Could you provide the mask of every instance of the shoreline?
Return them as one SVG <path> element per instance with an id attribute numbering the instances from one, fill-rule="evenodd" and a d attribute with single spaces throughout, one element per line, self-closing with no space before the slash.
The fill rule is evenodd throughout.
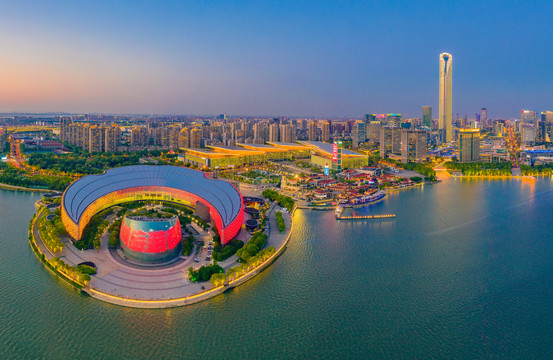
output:
<path id="1" fill-rule="evenodd" d="M 56 190 L 45 189 L 33 188 L 29 188 L 1 183 L 0 184 L 0 189 L 7 190 L 18 191 L 18 190 L 22 191 L 39 192 L 52 192 Z"/>
<path id="2" fill-rule="evenodd" d="M 484 180 L 484 179 L 488 180 L 511 179 L 531 179 L 535 180 L 537 176 L 543 176 L 541 177 L 550 176 L 552 175 L 497 175 L 491 175 L 487 176 L 483 175 L 459 175 L 461 176 L 451 174 L 450 176 L 451 178 L 462 179 L 480 179 Z"/>
<path id="3" fill-rule="evenodd" d="M 193 304 L 210 299 L 244 283 L 253 278 L 271 265 L 278 257 L 284 253 L 292 233 L 294 224 L 293 219 L 295 212 L 298 207 L 294 205 L 294 208 L 290 214 L 290 226 L 285 240 L 272 256 L 256 267 L 239 277 L 226 284 L 199 293 L 177 298 L 155 300 L 137 299 L 122 297 L 106 293 L 89 286 L 82 287 L 69 278 L 64 274 L 52 268 L 36 242 L 33 229 L 39 216 L 35 213 L 29 228 L 29 240 L 34 253 L 53 275 L 56 275 L 69 284 L 78 291 L 85 292 L 92 297 L 101 301 L 121 306 L 147 309 L 161 309 L 184 306 Z M 38 241 L 43 241 L 39 237 Z"/>

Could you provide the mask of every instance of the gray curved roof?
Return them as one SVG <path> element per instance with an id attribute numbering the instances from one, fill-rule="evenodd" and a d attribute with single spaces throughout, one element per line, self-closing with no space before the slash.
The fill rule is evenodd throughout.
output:
<path id="1" fill-rule="evenodd" d="M 241 195 L 235 187 L 225 181 L 209 179 L 202 172 L 182 167 L 170 166 L 137 165 L 111 169 L 100 175 L 90 175 L 77 180 L 68 187 L 63 198 L 63 206 L 71 219 L 78 224 L 86 208 L 100 197 L 116 191 L 134 187 L 147 186 L 156 186 L 173 188 L 192 193 L 202 198 L 215 207 L 222 219 L 225 227 L 233 221 L 241 210 Z"/>

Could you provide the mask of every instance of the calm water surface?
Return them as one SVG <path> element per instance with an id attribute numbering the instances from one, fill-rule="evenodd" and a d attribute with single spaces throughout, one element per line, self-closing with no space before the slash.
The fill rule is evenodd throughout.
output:
<path id="1" fill-rule="evenodd" d="M 410 359 L 553 358 L 553 181 L 546 179 L 531 183 L 512 180 L 491 182 L 450 180 L 420 189 L 391 194 L 382 202 L 355 212 L 362 213 L 396 213 L 394 220 L 335 221 L 332 212 L 298 211 L 295 215 L 295 228 L 288 249 L 273 266 L 248 283 L 209 301 L 192 306 L 166 310 L 137 310 L 106 304 L 76 292 L 49 274 L 32 253 L 27 240 L 28 224 L 40 195 L 31 193 L 0 191 L 0 358 L 97 359 L 122 358 L 244 359 L 283 358 Z"/>

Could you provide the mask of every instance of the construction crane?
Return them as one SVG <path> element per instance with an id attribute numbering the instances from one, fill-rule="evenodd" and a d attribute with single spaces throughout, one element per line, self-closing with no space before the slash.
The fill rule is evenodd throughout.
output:
<path id="1" fill-rule="evenodd" d="M 514 165 L 515 163 L 517 167 L 520 167 L 519 164 L 520 142 L 518 138 L 515 134 L 511 125 L 507 130 L 507 134 L 506 141 L 507 149 L 511 160 Z"/>

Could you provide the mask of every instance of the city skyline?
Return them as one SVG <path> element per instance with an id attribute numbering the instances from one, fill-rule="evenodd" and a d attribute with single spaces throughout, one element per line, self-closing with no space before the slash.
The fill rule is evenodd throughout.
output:
<path id="1" fill-rule="evenodd" d="M 496 2 L 465 4 L 433 4 L 400 2 L 393 4 L 278 4 L 271 2 L 260 4 L 183 4 L 168 2 L 163 4 L 123 3 L 116 5 L 101 2 L 91 5 L 60 2 L 50 5 L 31 1 L 5 5 L 0 16 L 0 26 L 4 52 L 0 65 L 4 72 L 0 82 L 0 112 L 47 112 L 179 114 L 228 114 L 334 117 L 357 117 L 365 113 L 401 113 L 420 118 L 422 105 L 437 106 L 435 76 L 436 56 L 446 50 L 456 56 L 456 95 L 453 113 L 472 114 L 485 106 L 493 117 L 515 118 L 522 109 L 547 110 L 553 92 L 549 84 L 552 71 L 542 59 L 549 56 L 547 33 L 550 27 L 547 16 L 553 9 L 551 4 L 508 4 Z M 522 17 L 536 19 L 521 31 L 514 25 Z M 533 50 L 521 54 L 520 47 Z M 439 16 L 444 13 L 456 16 Z"/>

